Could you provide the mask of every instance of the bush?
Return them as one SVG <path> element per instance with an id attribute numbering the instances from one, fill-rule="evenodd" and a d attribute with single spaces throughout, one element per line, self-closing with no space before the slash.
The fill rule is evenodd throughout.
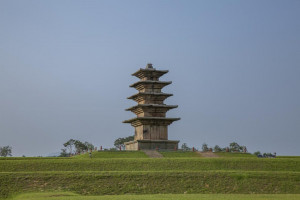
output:
<path id="1" fill-rule="evenodd" d="M 208 146 L 205 142 L 202 146 L 202 152 L 208 152 L 209 150 Z"/>

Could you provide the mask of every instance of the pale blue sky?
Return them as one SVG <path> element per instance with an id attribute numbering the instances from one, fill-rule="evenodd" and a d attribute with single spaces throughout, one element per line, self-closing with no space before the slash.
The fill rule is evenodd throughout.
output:
<path id="1" fill-rule="evenodd" d="M 125 98 L 137 92 L 128 85 L 139 80 L 130 75 L 148 62 L 152 62 L 157 69 L 167 69 L 171 71 L 161 79 L 173 81 L 172 85 L 165 87 L 164 92 L 175 94 L 165 102 L 180 107 L 169 112 L 167 116 L 183 118 L 169 127 L 169 137 L 199 148 L 205 142 L 212 146 L 216 145 L 225 146 L 234 141 L 247 146 L 249 151 L 276 152 L 280 155 L 300 155 L 300 1 L 287 0 L 239 1 L 189 1 L 183 0 L 137 1 L 65 1 L 61 0 L 33 1 L 0 0 L 0 146 L 11 145 L 15 156 L 25 155 L 38 156 L 60 151 L 64 142 L 71 138 L 88 141 L 98 146 L 112 147 L 114 139 L 134 134 L 133 128 L 129 125 L 120 123 L 124 120 L 135 116 L 131 113 L 123 110 L 136 103 Z"/>

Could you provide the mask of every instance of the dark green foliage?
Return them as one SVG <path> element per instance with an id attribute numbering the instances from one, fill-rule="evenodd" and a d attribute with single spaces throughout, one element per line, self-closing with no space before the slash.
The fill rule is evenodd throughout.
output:
<path id="1" fill-rule="evenodd" d="M 88 142 L 82 142 L 78 140 L 70 139 L 70 140 L 63 144 L 69 151 L 69 155 L 71 155 L 75 153 L 78 154 L 82 152 L 85 152 L 89 150 L 93 150 L 94 149 L 94 145 Z M 66 154 L 66 150 L 64 149 L 62 149 L 61 155 L 65 155 Z M 65 157 L 67 156 L 63 156 L 61 157 Z"/>
<path id="2" fill-rule="evenodd" d="M 5 147 L 0 147 L 0 156 L 4 157 L 11 156 L 12 156 L 12 147 L 8 146 L 3 146 Z"/>
<path id="3" fill-rule="evenodd" d="M 263 157 L 274 157 L 276 156 L 271 153 L 263 153 Z"/>
<path id="4" fill-rule="evenodd" d="M 208 145 L 205 143 L 203 144 L 202 145 L 202 152 L 206 152 L 209 151 Z"/>
<path id="5" fill-rule="evenodd" d="M 69 157 L 69 154 L 67 153 L 67 149 L 61 149 L 60 157 Z"/>
<path id="6" fill-rule="evenodd" d="M 87 150 L 94 150 L 95 146 L 94 148 L 94 145 L 88 142 L 84 142 L 84 145 Z"/>
<path id="7" fill-rule="evenodd" d="M 240 145 L 238 143 L 234 142 L 232 142 L 231 144 L 230 142 L 229 148 L 230 152 L 240 152 Z"/>
<path id="8" fill-rule="evenodd" d="M 127 136 L 129 137 L 120 138 L 116 139 L 114 143 L 114 146 L 118 149 L 120 149 L 120 146 L 124 151 L 125 147 L 124 143 L 127 142 L 134 140 L 134 136 Z"/>
<path id="9" fill-rule="evenodd" d="M 69 150 L 69 154 L 73 154 L 74 153 L 73 149 L 74 149 L 75 140 L 73 139 L 68 140 L 65 144 L 64 142 L 63 146 L 65 147 Z"/>
<path id="10" fill-rule="evenodd" d="M 235 142 L 231 142 L 233 143 L 230 143 L 229 147 L 229 151 L 232 152 L 247 152 L 247 150 L 246 146 L 241 146 L 237 143 Z"/>
<path id="11" fill-rule="evenodd" d="M 222 152 L 222 148 L 217 145 L 214 147 L 214 152 Z"/>
<path id="12" fill-rule="evenodd" d="M 247 148 L 246 146 L 242 146 L 235 142 L 233 142 L 229 144 L 229 147 L 227 147 L 221 148 L 221 147 L 217 145 L 215 145 L 214 149 L 213 147 L 214 152 L 238 152 L 243 153 L 241 152 L 247 153 Z M 207 144 L 205 142 L 202 146 L 202 151 L 205 152 L 213 150 L 211 149 L 213 148 L 209 148 Z"/>
<path id="13" fill-rule="evenodd" d="M 186 151 L 190 151 L 191 149 L 192 148 L 188 147 L 189 146 L 185 143 L 184 142 L 181 146 L 181 150 Z"/>
<path id="14" fill-rule="evenodd" d="M 257 152 L 252 153 L 257 156 L 262 154 L 261 153 L 260 151 L 255 151 Z"/>

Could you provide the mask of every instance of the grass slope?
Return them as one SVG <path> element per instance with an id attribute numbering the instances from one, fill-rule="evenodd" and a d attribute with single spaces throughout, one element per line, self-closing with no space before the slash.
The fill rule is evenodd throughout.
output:
<path id="1" fill-rule="evenodd" d="M 1 185 L 0 192 L 0 197 L 7 197 L 16 193 L 60 190 L 63 191 L 71 191 L 85 195 L 103 195 L 107 194 L 111 195 L 122 194 L 149 194 L 170 193 L 174 194 L 193 193 L 269 193 L 273 194 L 280 193 L 296 193 L 300 194 L 300 177 L 298 172 L 229 172 L 231 171 L 219 172 L 210 171 L 208 172 L 117 172 L 52 172 L 12 173 L 0 173 L 0 180 Z"/>
<path id="2" fill-rule="evenodd" d="M 286 158 L 282 159 L 277 158 L 275 159 L 241 158 L 169 158 L 159 159 L 141 158 L 137 159 L 133 158 L 119 159 L 121 158 L 111 159 L 92 159 L 88 158 L 86 159 L 52 159 L 6 160 L 0 160 L 0 172 L 4 172 L 49 171 L 192 171 L 215 170 L 228 170 L 257 171 L 289 171 L 300 172 L 300 159 L 290 159 Z"/>
<path id="3" fill-rule="evenodd" d="M 221 157 L 244 157 L 248 158 L 250 157 L 254 158 L 258 157 L 254 155 L 249 153 L 239 153 L 223 152 L 216 152 L 218 153 L 213 153 Z"/>
<path id="4" fill-rule="evenodd" d="M 46 199 L 53 200 L 296 200 L 300 199 L 300 195 L 292 194 L 275 194 L 277 195 L 271 194 L 250 194 L 252 195 L 246 194 L 169 194 L 147 195 L 115 195 L 93 196 L 85 196 L 79 195 L 72 193 L 68 193 L 59 192 L 55 193 L 44 193 L 22 194 L 12 199 L 17 200 L 48 200 Z"/>
<path id="5" fill-rule="evenodd" d="M 6 198 L 16 194 L 32 192 L 48 192 L 52 191 L 61 192 L 65 191 L 74 192 L 83 195 L 112 195 L 133 194 L 170 194 L 225 193 L 240 194 L 244 193 L 295 194 L 300 194 L 300 159 L 294 158 L 261 159 L 249 157 L 224 157 L 214 158 L 188 157 L 189 155 L 185 155 L 167 158 L 154 159 L 150 158 L 143 158 L 144 152 L 95 152 L 94 158 L 90 158 L 86 155 L 82 155 L 70 158 L 22 158 L 0 159 L 0 198 Z M 172 196 L 179 199 L 183 196 Z M 144 198 L 152 198 L 151 195 Z M 166 195 L 166 199 L 170 198 Z M 123 156 L 126 158 L 119 158 Z"/>
<path id="6" fill-rule="evenodd" d="M 148 158 L 148 157 L 144 152 L 140 151 L 95 151 L 93 152 L 92 153 L 92 158 Z M 75 156 L 72 158 L 90 158 L 89 153 L 85 153 L 85 154 Z"/>
<path id="7" fill-rule="evenodd" d="M 163 155 L 164 157 L 169 158 L 181 158 L 183 157 L 187 158 L 192 157 L 201 157 L 201 155 L 196 152 L 186 151 L 172 151 L 174 152 L 170 151 L 171 152 L 165 151 L 160 151 L 159 153 Z"/>

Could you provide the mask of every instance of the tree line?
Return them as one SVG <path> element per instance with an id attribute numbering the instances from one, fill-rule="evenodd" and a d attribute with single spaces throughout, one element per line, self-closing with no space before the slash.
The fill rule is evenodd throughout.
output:
<path id="1" fill-rule="evenodd" d="M 94 150 L 94 145 L 88 142 L 82 142 L 78 140 L 71 139 L 69 140 L 62 145 L 66 148 L 61 149 L 61 153 L 60 156 L 63 157 L 67 157 L 75 154 L 79 154 L 83 152 L 86 152 L 90 150 Z"/>
<path id="2" fill-rule="evenodd" d="M 213 146 L 215 147 L 209 147 L 205 142 L 202 146 L 202 152 L 244 152 L 244 153 L 248 152 L 246 146 L 239 145 L 238 143 L 234 142 L 233 142 L 228 145 L 230 146 L 225 147 L 221 147 L 218 145 Z M 188 151 L 192 150 L 191 146 L 190 148 L 186 143 L 183 143 L 181 146 L 181 150 Z"/>

